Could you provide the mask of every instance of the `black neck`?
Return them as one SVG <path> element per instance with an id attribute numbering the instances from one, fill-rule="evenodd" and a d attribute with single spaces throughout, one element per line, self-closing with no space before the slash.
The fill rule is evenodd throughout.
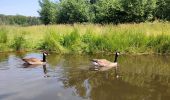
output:
<path id="1" fill-rule="evenodd" d="M 118 55 L 116 53 L 114 62 L 117 62 Z"/>
<path id="2" fill-rule="evenodd" d="M 43 54 L 43 62 L 46 62 L 46 57 L 44 53 Z"/>

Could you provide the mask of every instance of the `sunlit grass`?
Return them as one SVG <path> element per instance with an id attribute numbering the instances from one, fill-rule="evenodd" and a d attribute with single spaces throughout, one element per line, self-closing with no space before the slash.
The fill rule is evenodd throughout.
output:
<path id="1" fill-rule="evenodd" d="M 32 26 L 25 27 L 17 26 L 0 26 L 0 47 L 1 47 L 0 51 L 30 50 L 36 50 L 40 49 L 47 50 L 58 53 L 80 53 L 78 54 L 85 53 L 112 53 L 117 50 L 126 53 L 170 53 L 170 23 L 164 22 L 165 23 L 157 22 L 151 23 L 129 24 L 112 25 L 112 24 L 105 25 L 91 24 L 85 24 L 63 25 L 65 24 L 59 25 L 52 25 L 44 26 L 46 25 Z"/>

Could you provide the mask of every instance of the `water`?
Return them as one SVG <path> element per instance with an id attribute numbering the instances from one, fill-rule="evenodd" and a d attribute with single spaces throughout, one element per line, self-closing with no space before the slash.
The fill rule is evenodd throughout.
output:
<path id="1" fill-rule="evenodd" d="M 118 70 L 112 69 L 114 68 L 104 71 L 93 71 L 88 69 L 91 65 L 90 59 L 95 58 L 105 58 L 112 61 L 114 60 L 114 55 L 62 55 L 52 54 L 47 57 L 48 63 L 45 65 L 31 66 L 27 66 L 23 65 L 23 61 L 20 59 L 26 56 L 29 57 L 34 57 L 41 58 L 43 55 L 35 53 L 19 54 L 10 53 L 12 54 L 0 54 L 0 100 L 170 100 L 170 56 L 146 55 L 138 56 L 126 55 L 122 55 L 118 58 L 119 66 Z"/>

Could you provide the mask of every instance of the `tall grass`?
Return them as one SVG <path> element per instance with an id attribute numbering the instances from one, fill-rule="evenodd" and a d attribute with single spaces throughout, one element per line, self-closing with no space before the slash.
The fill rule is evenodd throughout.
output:
<path id="1" fill-rule="evenodd" d="M 80 53 L 78 54 L 85 53 L 113 53 L 116 51 L 120 51 L 126 53 L 170 53 L 170 23 L 165 23 L 155 22 L 153 23 L 128 24 L 121 24 L 116 26 L 114 25 L 100 25 L 88 24 L 82 25 L 84 24 L 64 25 L 56 25 L 42 26 L 44 25 L 36 26 L 25 27 L 15 26 L 0 26 L 0 51 L 4 51 L 6 50 L 1 48 L 5 48 L 11 50 L 37 50 L 41 49 L 50 51 L 58 53 Z"/>
<path id="2" fill-rule="evenodd" d="M 6 35 L 7 31 L 5 28 L 0 28 L 0 51 L 5 51 L 7 48 L 6 44 L 7 45 L 8 38 L 7 37 L 7 33 Z"/>
<path id="3" fill-rule="evenodd" d="M 58 33 L 51 29 L 49 30 L 48 30 L 46 34 L 42 40 L 40 40 L 40 42 L 38 46 L 38 49 L 48 50 L 48 51 L 60 53 L 65 52 L 65 50 L 63 46 L 61 44 L 63 40 L 62 41 L 62 36 Z"/>
<path id="4" fill-rule="evenodd" d="M 20 33 L 22 34 L 15 34 L 15 36 L 14 36 L 12 41 L 11 42 L 11 46 L 14 50 L 19 51 L 25 48 L 26 48 L 26 42 L 25 38 L 24 33 Z"/>

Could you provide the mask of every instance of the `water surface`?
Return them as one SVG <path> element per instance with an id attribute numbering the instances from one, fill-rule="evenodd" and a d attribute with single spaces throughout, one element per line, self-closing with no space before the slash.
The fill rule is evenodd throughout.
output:
<path id="1" fill-rule="evenodd" d="M 6 54 L 1 53 L 0 56 L 0 100 L 170 100 L 170 56 L 146 55 L 139 56 L 125 55 L 121 55 L 118 59 L 119 65 L 120 65 L 118 70 L 112 69 L 114 68 L 104 71 L 93 71 L 88 69 L 91 65 L 90 59 L 95 58 L 105 58 L 111 61 L 115 60 L 114 59 L 114 55 L 64 55 L 52 54 L 47 57 L 48 62 L 46 65 L 28 66 L 23 65 L 24 62 L 20 59 L 26 56 L 27 57 L 34 57 L 41 58 L 43 55 L 35 53 L 18 54 L 14 53 Z"/>

